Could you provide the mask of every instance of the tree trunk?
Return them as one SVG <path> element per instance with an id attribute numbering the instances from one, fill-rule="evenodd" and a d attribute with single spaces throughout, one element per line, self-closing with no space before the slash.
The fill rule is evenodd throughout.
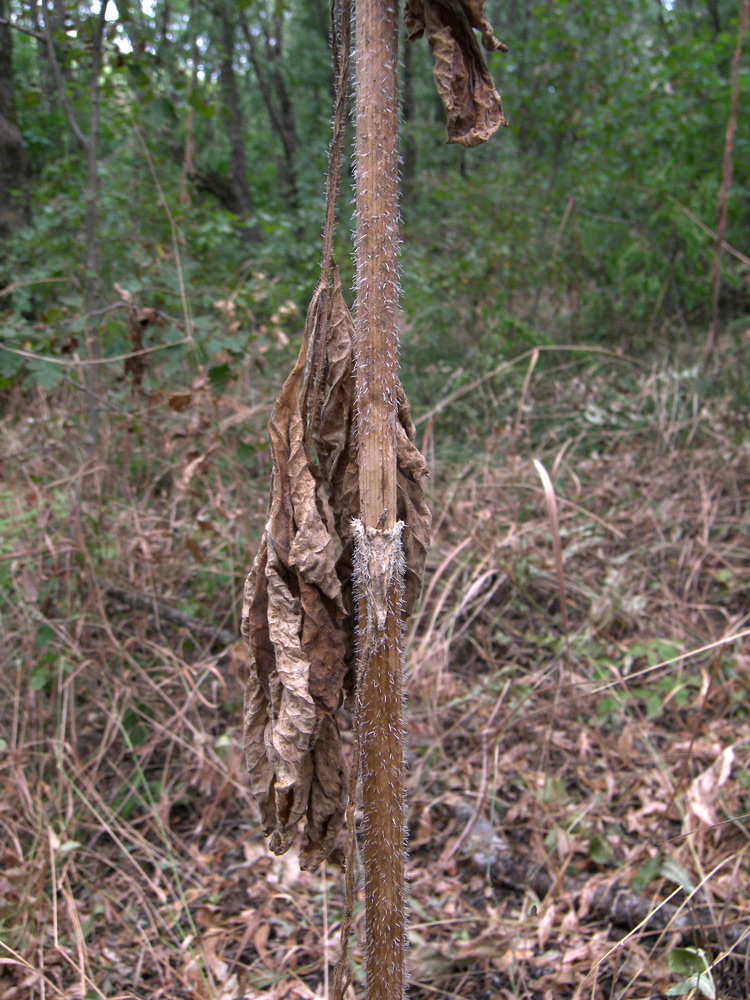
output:
<path id="1" fill-rule="evenodd" d="M 90 92 L 90 118 L 89 131 L 84 146 L 86 161 L 86 211 L 85 220 L 86 254 L 85 304 L 86 314 L 86 344 L 89 363 L 86 367 L 86 383 L 88 394 L 88 432 L 89 444 L 93 449 L 98 439 L 99 406 L 98 401 L 98 376 L 95 363 L 101 356 L 101 343 L 97 324 L 94 315 L 99 305 L 100 290 L 98 226 L 98 147 L 100 110 L 99 101 L 99 75 L 101 70 L 104 29 L 108 0 L 102 0 L 93 40 Z"/>
<path id="2" fill-rule="evenodd" d="M 30 164 L 21 136 L 16 117 L 13 66 L 13 44 L 11 28 L 6 24 L 0 23 L 0 241 L 7 237 L 30 222 Z M 0 0 L 0 20 L 5 21 L 9 17 L 8 0 Z"/>
<path id="3" fill-rule="evenodd" d="M 240 23 L 248 47 L 250 59 L 271 124 L 281 143 L 283 154 L 282 176 L 287 195 L 286 199 L 289 209 L 297 209 L 299 202 L 298 181 L 296 167 L 296 153 L 299 146 L 292 100 L 282 74 L 281 65 L 283 57 L 283 18 L 274 17 L 275 31 L 273 45 L 266 35 L 266 50 L 270 68 L 265 68 L 260 57 L 256 38 L 247 19 L 245 11 L 240 10 Z"/>
<path id="4" fill-rule="evenodd" d="M 53 16 L 45 5 L 44 33 L 49 61 L 57 89 L 57 95 L 69 127 L 84 154 L 86 166 L 85 211 L 86 252 L 85 257 L 85 334 L 87 362 L 83 369 L 88 402 L 88 444 L 92 450 L 97 444 L 99 411 L 97 362 L 101 355 L 101 345 L 94 316 L 99 300 L 98 190 L 99 85 L 103 55 L 104 33 L 108 0 L 103 0 L 91 35 L 91 74 L 89 90 L 90 116 L 88 135 L 82 130 L 68 95 L 64 77 L 53 39 Z"/>
<path id="5" fill-rule="evenodd" d="M 39 16 L 39 8 L 37 0 L 30 0 L 29 9 L 30 19 L 34 29 L 37 33 L 37 50 L 39 61 L 40 83 L 47 112 L 51 113 L 57 106 L 58 96 L 54 73 L 49 58 L 46 40 L 43 36 L 44 28 Z"/>
<path id="6" fill-rule="evenodd" d="M 396 416 L 398 273 L 398 15 L 396 0 L 356 0 L 356 246 L 357 260 L 356 365 L 361 516 L 365 529 L 395 530 L 397 513 Z M 361 766 L 363 797 L 363 846 L 365 899 L 367 1000 L 402 1000 L 405 988 L 404 957 L 405 928 L 402 676 L 400 616 L 389 601 L 383 641 L 360 664 L 359 682 Z M 357 612 L 360 651 L 366 642 L 366 626 L 361 605 Z"/>
<path id="7" fill-rule="evenodd" d="M 214 9 L 219 22 L 221 37 L 220 81 L 225 112 L 224 118 L 225 130 L 230 149 L 230 164 L 229 179 L 232 191 L 236 214 L 244 219 L 252 214 L 252 203 L 248 181 L 248 172 L 244 146 L 244 124 L 234 68 L 235 34 L 235 23 L 230 15 L 228 4 L 220 3 Z"/>
<path id="8" fill-rule="evenodd" d="M 730 72 L 731 101 L 729 118 L 726 129 L 722 171 L 722 179 L 717 200 L 717 233 L 712 270 L 711 317 L 707 347 L 707 359 L 710 359 L 717 345 L 718 337 L 719 317 L 720 271 L 722 251 L 727 222 L 729 200 L 733 171 L 733 158 L 734 142 L 738 118 L 739 89 L 739 77 L 742 48 L 750 19 L 750 0 L 741 0 L 737 39 Z"/>

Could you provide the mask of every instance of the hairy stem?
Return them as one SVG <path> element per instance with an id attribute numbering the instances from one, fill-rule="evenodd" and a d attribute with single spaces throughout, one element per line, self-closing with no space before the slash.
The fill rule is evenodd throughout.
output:
<path id="1" fill-rule="evenodd" d="M 358 428 L 361 508 L 360 519 L 366 528 L 393 530 L 397 520 L 396 420 L 398 269 L 398 12 L 395 0 L 356 0 L 356 92 L 357 304 L 356 327 Z M 404 955 L 405 924 L 402 682 L 400 615 L 395 600 L 388 601 L 389 613 L 375 647 L 367 638 L 366 602 L 360 599 L 358 629 L 363 653 L 359 681 L 359 722 L 363 795 L 363 850 L 365 877 L 367 1000 L 402 1000 L 405 988 Z"/>

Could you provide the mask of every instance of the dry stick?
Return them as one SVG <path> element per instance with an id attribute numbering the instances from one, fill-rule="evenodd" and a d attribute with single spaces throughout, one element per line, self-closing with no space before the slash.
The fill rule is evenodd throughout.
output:
<path id="1" fill-rule="evenodd" d="M 396 442 L 395 428 L 396 414 L 398 271 L 398 11 L 394 0 L 356 0 L 356 203 L 357 297 L 356 330 L 358 435 L 359 447 L 360 519 L 365 528 L 394 530 L 397 516 Z M 380 638 L 373 648 L 367 638 L 367 617 L 360 601 L 358 623 L 360 647 L 371 650 L 358 678 L 363 806 L 363 858 L 364 862 L 367 1000 L 402 1000 L 405 989 L 404 950 L 405 929 L 403 745 L 401 635 L 400 616 L 391 605 Z"/>
<path id="2" fill-rule="evenodd" d="M 90 324 L 99 292 L 98 208 L 98 143 L 99 121 L 99 84 L 108 0 L 102 0 L 92 41 L 92 62 L 89 92 L 90 104 L 89 135 L 83 133 L 71 104 L 53 40 L 47 3 L 43 3 L 44 17 L 44 35 L 47 45 L 47 51 L 61 106 L 68 125 L 84 153 L 86 162 L 85 215 L 86 256 L 85 265 L 85 342 L 89 360 L 100 358 L 101 348 L 99 337 Z M 87 365 L 83 373 L 87 393 L 89 450 L 93 451 L 98 441 L 98 397 L 96 369 Z"/>
<path id="3" fill-rule="evenodd" d="M 210 639 L 212 645 L 219 643 L 227 646 L 237 641 L 240 637 L 231 631 L 216 627 L 162 603 L 153 598 L 142 595 L 119 585 L 99 579 L 97 581 L 102 590 L 115 599 L 121 601 L 136 610 L 140 610 L 152 613 L 174 624 L 188 628 L 193 632 Z"/>
<path id="4" fill-rule="evenodd" d="M 722 179 L 717 201 L 717 237 L 712 272 L 712 316 L 707 345 L 707 358 L 710 359 L 716 347 L 718 335 L 720 276 L 720 264 L 722 247 L 727 221 L 729 195 L 732 181 L 733 165 L 732 157 L 737 123 L 739 88 L 739 67 L 744 37 L 747 31 L 750 14 L 750 0 L 742 0 L 739 17 L 738 35 L 731 68 L 731 105 L 729 121 L 727 125 L 723 160 Z"/>
<path id="5" fill-rule="evenodd" d="M 717 234 L 689 209 L 674 197 L 670 196 L 672 203 L 691 221 L 715 243 L 718 239 Z M 724 240 L 720 242 L 720 247 L 747 267 L 750 267 L 750 258 Z"/>
<path id="6" fill-rule="evenodd" d="M 557 258 L 562 242 L 563 235 L 568 221 L 575 207 L 576 201 L 575 196 L 570 194 L 553 244 L 552 261 L 553 265 Z"/>
<path id="7" fill-rule="evenodd" d="M 334 1000 L 342 1000 L 351 980 L 351 971 L 348 954 L 349 939 L 353 922 L 353 916 L 355 885 L 354 872 L 356 859 L 355 817 L 356 791 L 359 774 L 359 758 L 360 750 L 356 710 L 353 719 L 353 742 L 352 761 L 349 774 L 346 819 L 347 832 L 345 862 L 345 910 L 340 932 L 340 945 L 334 980 Z"/>

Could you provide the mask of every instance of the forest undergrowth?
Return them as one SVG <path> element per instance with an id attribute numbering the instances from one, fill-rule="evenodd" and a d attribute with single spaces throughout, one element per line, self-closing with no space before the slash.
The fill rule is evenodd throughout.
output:
<path id="1" fill-rule="evenodd" d="M 555 1000 L 702 996 L 733 1000 L 750 994 L 750 406 L 731 380 L 750 367 L 748 337 L 723 346 L 708 373 L 690 356 L 639 362 L 610 352 L 538 355 L 450 392 L 416 423 L 432 472 L 433 537 L 421 605 L 407 635 L 411 916 L 409 959 L 413 1000 Z M 109 1000 L 310 1000 L 329 997 L 344 908 L 343 874 L 332 863 L 315 873 L 301 871 L 295 850 L 278 859 L 267 852 L 241 754 L 241 705 L 247 658 L 237 633 L 242 586 L 265 516 L 269 463 L 265 441 L 270 399 L 258 397 L 247 374 L 220 394 L 204 375 L 149 395 L 111 384 L 95 450 L 86 443 L 85 401 L 70 388 L 7 392 L 0 425 L 0 990 L 4 1000 L 105 997 Z M 361 951 L 354 943 L 352 997 L 361 995 Z"/>

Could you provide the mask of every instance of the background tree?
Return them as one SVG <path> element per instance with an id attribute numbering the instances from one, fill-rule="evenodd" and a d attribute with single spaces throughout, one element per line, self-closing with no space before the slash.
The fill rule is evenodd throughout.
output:
<path id="1" fill-rule="evenodd" d="M 30 164 L 18 126 L 16 113 L 13 59 L 13 39 L 8 17 L 8 0 L 0 0 L 0 240 L 6 239 L 10 234 L 30 221 L 29 185 L 30 173 Z"/>
<path id="2" fill-rule="evenodd" d="M 458 366 L 468 350 L 489 359 L 544 337 L 553 321 L 556 336 L 630 346 L 688 339 L 708 320 L 710 238 L 693 219 L 711 227 L 719 180 L 737 8 L 728 0 L 712 5 L 629 0 L 624 5 L 550 1 L 537 5 L 511 3 L 498 12 L 498 29 L 511 45 L 503 69 L 503 91 L 516 110 L 501 154 L 491 149 L 456 150 L 443 143 L 444 114 L 436 99 L 428 51 L 409 48 L 403 76 L 403 184 L 407 206 L 404 239 L 415 246 L 403 273 L 411 332 L 405 347 L 423 368 L 439 344 L 444 364 Z M 205 255 L 228 274 L 242 234 L 253 228 L 258 236 L 252 255 L 260 272 L 280 275 L 271 298 L 302 308 L 316 262 L 309 249 L 320 219 L 331 84 L 329 49 L 314 0 L 225 8 L 225 4 L 158 3 L 152 11 L 125 1 L 109 7 L 108 46 L 101 78 L 101 199 L 105 204 L 99 277 L 109 290 L 133 273 L 131 254 L 145 245 L 157 291 L 155 301 L 175 314 L 164 293 L 180 297 L 201 273 Z M 56 88 L 52 94 L 49 49 L 35 37 L 48 21 L 71 106 L 86 125 L 86 60 L 74 39 L 91 21 L 90 12 L 58 1 L 46 10 L 29 1 L 9 16 L 16 32 L 16 94 L 20 126 L 39 205 L 64 196 L 69 217 L 38 218 L 28 238 L 5 247 L 14 275 L 30 265 L 33 239 L 45 246 L 50 276 L 62 276 L 77 238 L 76 189 L 85 184 L 85 159 L 67 125 Z M 726 243 L 741 246 L 748 213 L 748 140 L 740 123 L 736 139 L 734 188 L 727 219 Z M 730 257 L 718 308 L 739 316 L 749 298 L 742 262 Z M 135 184 L 144 152 L 133 126 L 140 128 L 166 201 L 153 200 L 153 183 Z M 223 335 L 208 314 L 197 327 L 198 351 L 218 344 Z M 182 293 L 168 219 L 159 205 L 168 205 L 181 236 Z M 480 289 L 474 300 L 432 292 L 457 282 Z M 58 288 L 51 284 L 27 293 L 52 306 Z M 101 335 L 114 345 L 125 332 L 113 321 Z M 211 311 L 210 298 L 194 288 L 193 308 Z M 28 331 L 29 342 L 41 346 L 54 332 Z M 187 183 L 193 188 L 190 205 L 173 201 Z M 157 250 L 165 237 L 171 248 L 166 256 Z M 530 204 L 531 226 L 521 222 Z M 240 357 L 230 339 L 229 356 Z"/>

